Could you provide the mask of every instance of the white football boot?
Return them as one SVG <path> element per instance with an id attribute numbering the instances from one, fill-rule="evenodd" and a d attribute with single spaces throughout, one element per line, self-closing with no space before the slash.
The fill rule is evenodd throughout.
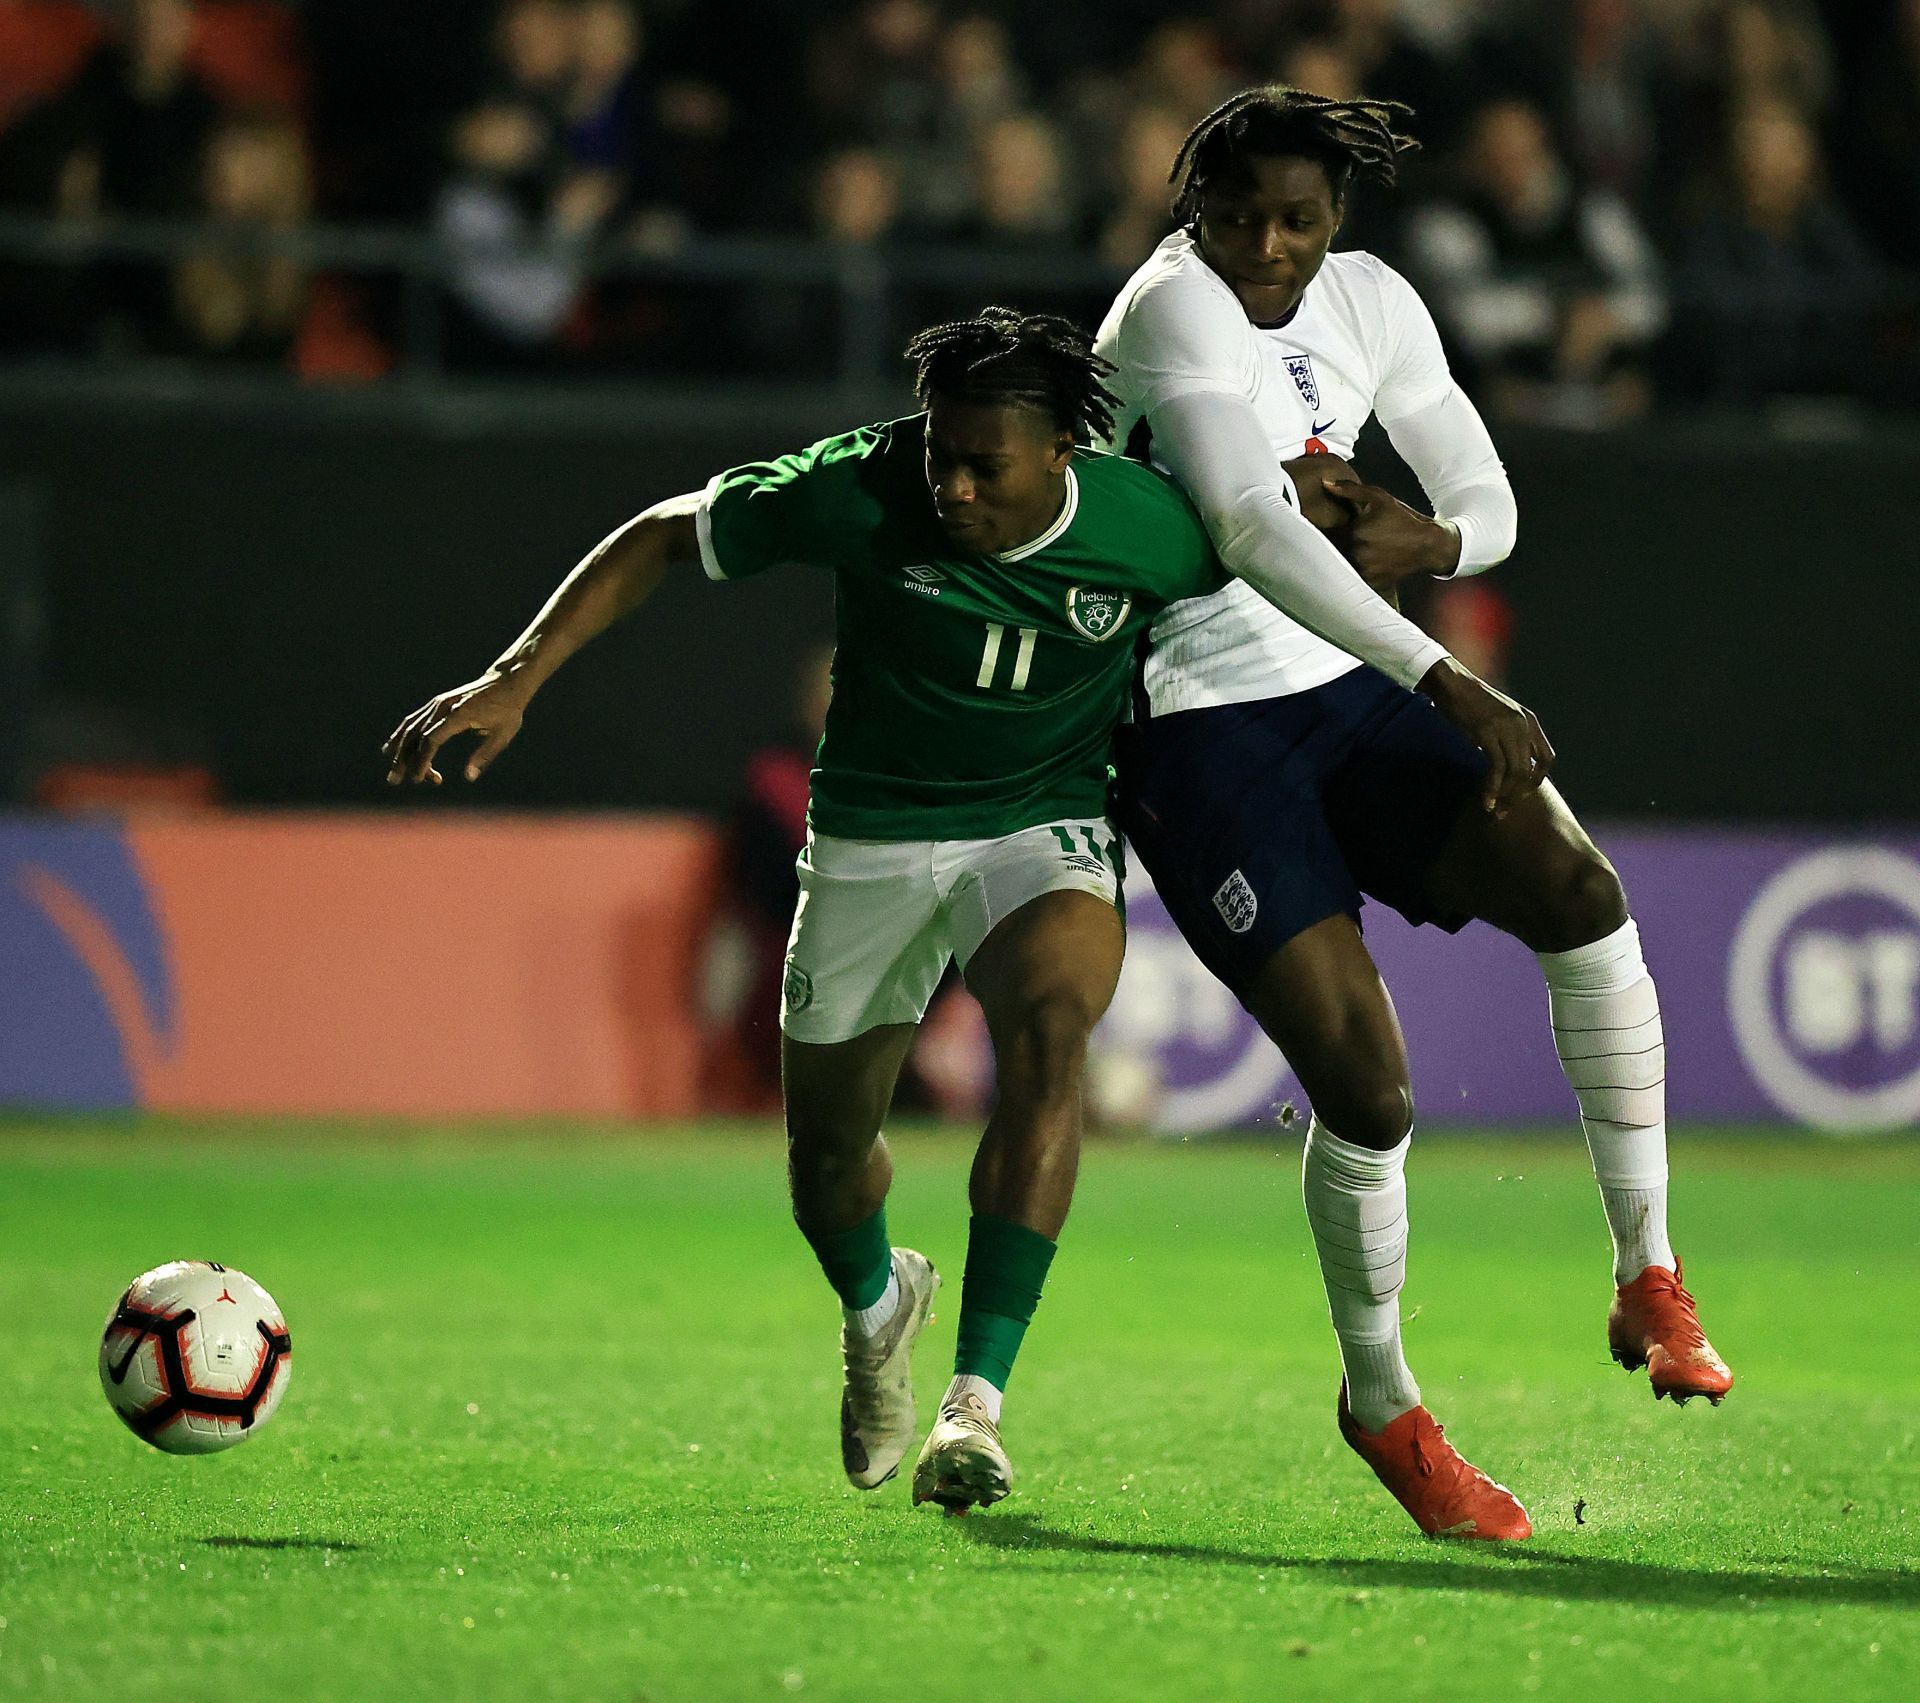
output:
<path id="1" fill-rule="evenodd" d="M 1013 1470 L 998 1436 L 997 1427 L 978 1396 L 969 1393 L 946 1403 L 919 1456 L 915 1470 L 913 1498 L 915 1504 L 932 1501 L 951 1514 L 964 1514 L 974 1507 L 986 1507 L 1006 1497 L 1012 1488 Z"/>
<path id="2" fill-rule="evenodd" d="M 893 1249 L 893 1269 L 901 1293 L 893 1317 L 872 1337 L 861 1337 L 842 1327 L 841 1343 L 845 1372 L 840 1424 L 843 1465 L 849 1481 L 858 1489 L 875 1489 L 895 1476 L 918 1428 L 911 1377 L 911 1349 L 929 1319 L 940 1278 L 924 1255 L 907 1248 Z"/>

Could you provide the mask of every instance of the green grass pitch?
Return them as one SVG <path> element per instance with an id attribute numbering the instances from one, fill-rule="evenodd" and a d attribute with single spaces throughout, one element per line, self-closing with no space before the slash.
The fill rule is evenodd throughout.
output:
<path id="1" fill-rule="evenodd" d="M 1422 1540 L 1334 1434 L 1335 1356 L 1297 1196 L 1298 1134 L 1220 1147 L 1097 1144 L 1006 1410 L 1017 1492 L 995 1511 L 957 1521 L 912 1508 L 902 1482 L 862 1496 L 837 1471 L 835 1306 L 786 1216 L 780 1150 L 770 1131 L 500 1133 L 21 1123 L 0 1127 L 0 1696 L 54 1698 L 1113 1698 L 1629 1696 L 1645 1692 L 1745 1698 L 1920 1697 L 1920 1146 L 1698 1136 L 1676 1140 L 1676 1223 L 1709 1328 L 1741 1379 L 1725 1407 L 1674 1409 L 1605 1361 L 1606 1237 L 1576 1131 L 1501 1142 L 1427 1137 L 1413 1155 L 1409 1351 L 1430 1403 L 1472 1457 L 1521 1493 L 1537 1524 L 1531 1544 L 1503 1550 Z M 288 1312 L 296 1372 L 282 1413 L 256 1441 L 218 1458 L 171 1459 L 143 1447 L 110 1416 L 95 1382 L 96 1332 L 122 1284 L 174 1256 L 217 1257 L 259 1277 Z M 964 1237 L 966 1140 L 911 1130 L 899 1138 L 892 1226 L 949 1274 L 918 1373 L 923 1412 L 946 1378 Z"/>

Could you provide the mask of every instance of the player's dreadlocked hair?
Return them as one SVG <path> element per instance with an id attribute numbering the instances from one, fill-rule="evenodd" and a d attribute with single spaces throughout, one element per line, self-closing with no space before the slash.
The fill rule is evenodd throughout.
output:
<path id="1" fill-rule="evenodd" d="M 1048 315 L 1026 315 L 1007 307 L 989 306 L 976 318 L 934 326 L 918 333 L 904 351 L 915 370 L 915 395 L 924 408 L 935 393 L 952 400 L 1038 408 L 1078 441 L 1109 438 L 1118 400 L 1102 383 L 1114 365 L 1093 353 L 1089 337 L 1068 319 Z"/>
<path id="2" fill-rule="evenodd" d="M 1391 186 L 1396 178 L 1396 156 L 1419 147 L 1417 140 L 1396 130 L 1395 125 L 1413 116 L 1409 106 L 1386 100 L 1339 101 L 1278 84 L 1248 89 L 1227 100 L 1193 126 L 1178 153 L 1168 181 L 1175 187 L 1174 216 L 1184 226 L 1199 217 L 1201 200 L 1210 184 L 1233 172 L 1246 155 L 1303 155 L 1323 162 L 1338 203 L 1357 176 Z"/>

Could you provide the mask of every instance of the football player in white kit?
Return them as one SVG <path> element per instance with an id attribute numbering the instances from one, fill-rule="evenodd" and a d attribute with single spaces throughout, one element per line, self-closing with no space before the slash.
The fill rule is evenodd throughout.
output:
<path id="1" fill-rule="evenodd" d="M 1535 951 L 1546 981 L 1553 1036 L 1579 1107 L 1615 1248 L 1611 1353 L 1628 1370 L 1647 1365 L 1656 1395 L 1724 1397 L 1733 1378 L 1704 1336 L 1667 1235 L 1663 1039 L 1658 1003 L 1619 879 L 1543 774 L 1552 754 L 1542 736 L 1526 756 L 1534 787 L 1459 713 L 1445 652 L 1364 651 L 1366 666 L 1236 585 L 1160 615 L 1119 754 L 1118 818 L 1187 940 L 1283 1050 L 1313 1106 L 1302 1183 L 1343 1361 L 1340 1432 L 1428 1534 L 1526 1538 L 1531 1525 L 1517 1498 L 1459 1457 L 1427 1410 L 1401 1350 L 1398 1305 L 1408 1244 L 1404 1166 L 1414 1116 L 1404 1038 L 1358 925 L 1363 894 L 1449 931 L 1480 917 Z M 1386 102 L 1337 102 L 1276 85 L 1238 94 L 1194 127 L 1171 174 L 1179 224 L 1121 291 L 1096 340 L 1125 406 L 1115 438 L 1174 474 L 1194 499 L 1226 564 L 1312 522 L 1337 531 L 1351 564 L 1381 592 L 1415 576 L 1475 574 L 1503 560 L 1515 543 L 1516 505 L 1499 457 L 1472 403 L 1453 381 L 1430 315 L 1407 280 L 1366 252 L 1328 253 L 1356 179 L 1392 183 L 1406 109 Z M 1341 461 L 1373 413 L 1422 483 L 1431 517 L 1354 478 Z"/>

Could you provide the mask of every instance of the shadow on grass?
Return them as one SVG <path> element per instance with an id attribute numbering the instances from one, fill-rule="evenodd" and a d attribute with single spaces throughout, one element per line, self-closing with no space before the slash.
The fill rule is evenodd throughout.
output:
<path id="1" fill-rule="evenodd" d="M 346 1552 L 357 1551 L 364 1546 L 354 1542 L 305 1537 L 268 1537 L 216 1535 L 199 1540 L 203 1546 L 226 1549 L 271 1550 L 313 1550 Z"/>
<path id="2" fill-rule="evenodd" d="M 1736 1609 L 1764 1602 L 1800 1602 L 1920 1608 L 1920 1573 L 1913 1570 L 1841 1568 L 1818 1572 L 1700 1570 L 1565 1553 L 1531 1543 L 1524 1546 L 1477 1545 L 1449 1547 L 1446 1560 L 1271 1555 L 1195 1544 L 1117 1540 L 1064 1532 L 1040 1524 L 1029 1516 L 1003 1514 L 954 1522 L 968 1539 L 994 1549 L 1199 1562 L 1279 1572 L 1318 1573 L 1344 1584 L 1490 1592 L 1503 1595 L 1643 1602 L 1692 1607 Z"/>

